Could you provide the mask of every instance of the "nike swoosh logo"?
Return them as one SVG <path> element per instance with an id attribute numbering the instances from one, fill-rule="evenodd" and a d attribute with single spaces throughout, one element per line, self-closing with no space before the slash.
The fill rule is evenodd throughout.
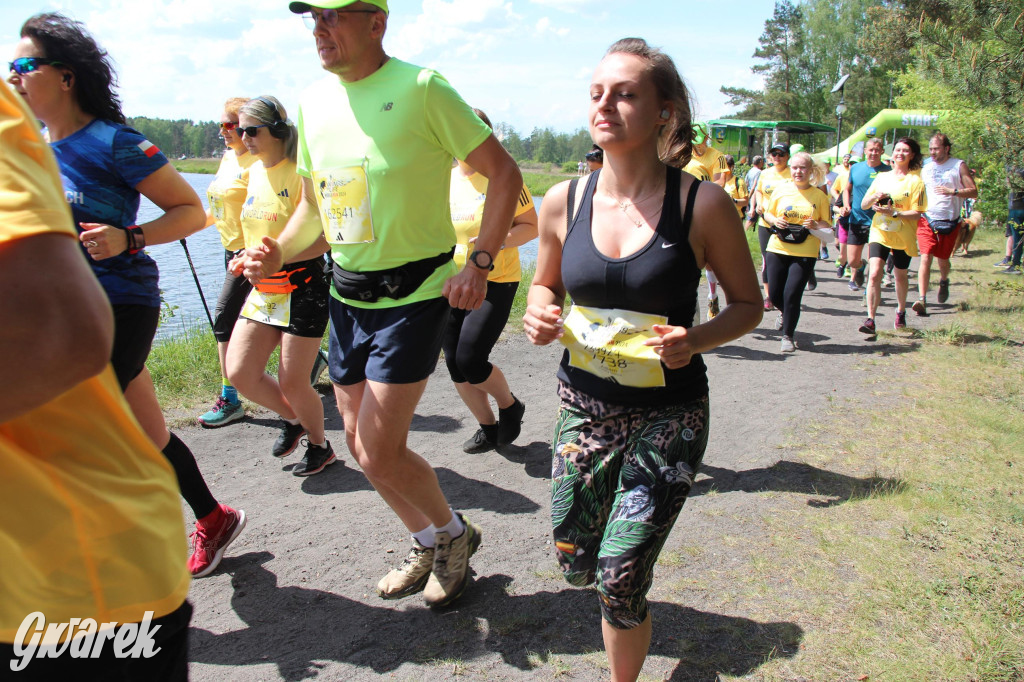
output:
<path id="1" fill-rule="evenodd" d="M 677 243 L 662 243 L 661 246 L 663 248 L 670 248 L 676 246 Z"/>

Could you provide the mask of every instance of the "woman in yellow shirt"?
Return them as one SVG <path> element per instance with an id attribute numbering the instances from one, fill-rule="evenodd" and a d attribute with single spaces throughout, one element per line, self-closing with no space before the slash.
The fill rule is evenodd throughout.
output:
<path id="1" fill-rule="evenodd" d="M 238 132 L 239 110 L 249 99 L 236 97 L 226 101 L 221 117 L 220 132 L 226 148 L 217 172 L 207 191 L 208 205 L 206 226 L 216 225 L 225 249 L 225 269 L 233 257 L 245 247 L 240 220 L 241 209 L 246 197 L 249 169 L 257 159 L 248 152 Z M 222 391 L 210 410 L 197 418 L 201 425 L 208 428 L 221 427 L 244 417 L 244 411 L 235 388 L 227 377 L 225 365 L 228 343 L 244 302 L 252 287 L 246 278 L 226 270 L 225 279 L 215 309 L 213 332 L 217 342 L 222 378 Z"/>
<path id="2" fill-rule="evenodd" d="M 793 181 L 780 186 L 772 193 L 763 216 L 772 234 L 766 248 L 765 263 L 772 303 L 780 312 L 775 327 L 783 332 L 781 352 L 795 352 L 794 334 L 800 315 L 802 296 L 819 255 L 821 245 L 833 236 L 833 232 L 829 224 L 830 212 L 828 196 L 819 189 L 824 174 L 805 151 L 793 156 L 789 168 Z"/>
<path id="3" fill-rule="evenodd" d="M 770 311 L 773 307 L 765 262 L 765 255 L 768 242 L 771 236 L 768 224 L 763 214 L 774 190 L 790 180 L 790 171 L 788 165 L 790 158 L 790 146 L 785 143 L 777 143 L 770 149 L 769 156 L 773 165 L 760 173 L 753 201 L 755 211 L 760 217 L 757 224 L 758 236 L 762 258 L 762 282 L 765 296 L 763 305 L 765 311 Z"/>
<path id="4" fill-rule="evenodd" d="M 905 137 L 896 141 L 893 150 L 891 171 L 879 174 L 871 184 L 862 202 L 862 210 L 875 210 L 870 229 L 869 242 L 870 275 L 867 290 L 868 317 L 860 327 L 861 332 L 870 335 L 876 334 L 875 316 L 880 302 L 881 279 L 887 258 L 891 254 L 894 262 L 897 305 L 893 328 L 900 329 L 906 327 L 906 303 L 908 288 L 908 270 L 912 258 L 918 255 L 916 232 L 918 219 L 927 208 L 927 200 L 925 186 L 919 172 L 923 159 L 918 141 Z"/>
<path id="5" fill-rule="evenodd" d="M 521 189 L 512 225 L 499 253 L 495 257 L 488 279 L 486 297 L 482 306 L 474 311 L 452 307 L 442 345 L 446 366 L 458 393 L 479 424 L 478 431 L 462 446 L 466 453 L 478 453 L 511 443 L 519 436 L 525 404 L 513 395 L 502 371 L 488 360 L 490 353 L 507 323 L 521 277 L 518 247 L 537 237 L 537 216 L 531 194 L 524 184 Z M 452 219 L 457 241 L 454 259 L 460 268 L 465 266 L 467 256 L 480 230 L 488 180 L 460 159 L 453 169 L 450 199 Z M 474 108 L 475 113 L 490 127 L 490 121 L 484 112 Z M 494 398 L 498 411 L 497 421 L 490 405 L 490 398 Z"/>
<path id="6" fill-rule="evenodd" d="M 228 376 L 243 395 L 282 416 L 281 432 L 271 451 L 274 457 L 284 457 L 295 450 L 303 436 L 308 436 L 305 457 L 292 471 L 293 475 L 306 476 L 318 473 L 336 460 L 325 434 L 323 404 L 309 379 L 328 320 L 328 286 L 323 255 L 328 249 L 323 236 L 279 271 L 257 283 L 244 304 L 227 353 Z M 250 169 L 247 195 L 240 217 L 247 251 L 266 248 L 265 242 L 280 235 L 301 199 L 301 179 L 296 172 L 297 132 L 277 98 L 257 97 L 239 109 L 239 129 L 245 146 L 258 160 Z M 264 371 L 271 354 L 279 344 L 281 348 L 277 380 Z M 241 275 L 245 253 L 233 258 L 228 269 Z"/>

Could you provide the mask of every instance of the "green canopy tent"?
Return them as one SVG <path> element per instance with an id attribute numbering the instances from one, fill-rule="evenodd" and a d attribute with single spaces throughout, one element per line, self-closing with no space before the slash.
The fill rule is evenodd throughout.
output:
<path id="1" fill-rule="evenodd" d="M 786 133 L 786 142 L 793 143 L 801 141 L 793 137 L 797 135 L 812 135 L 805 144 L 809 151 L 814 151 L 813 136 L 820 133 L 836 134 L 836 128 L 827 125 L 806 121 L 753 121 L 734 119 L 716 119 L 705 122 L 710 131 L 711 145 L 723 153 L 734 155 L 737 160 L 745 156 L 749 159 L 758 154 L 764 156 L 774 143 L 780 141 L 780 133 Z"/>

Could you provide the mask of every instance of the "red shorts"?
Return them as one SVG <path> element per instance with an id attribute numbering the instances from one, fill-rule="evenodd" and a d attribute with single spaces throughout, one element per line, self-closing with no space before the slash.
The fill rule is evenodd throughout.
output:
<path id="1" fill-rule="evenodd" d="M 935 233 L 922 214 L 919 219 L 917 230 L 917 238 L 920 255 L 930 254 L 940 259 L 947 260 L 951 257 L 960 228 L 959 226 L 953 232 L 943 235 Z"/>

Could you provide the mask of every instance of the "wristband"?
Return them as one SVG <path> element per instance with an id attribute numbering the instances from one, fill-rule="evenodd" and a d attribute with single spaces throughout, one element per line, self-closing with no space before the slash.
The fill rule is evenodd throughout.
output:
<path id="1" fill-rule="evenodd" d="M 128 253 L 133 255 L 144 249 L 146 245 L 145 235 L 142 229 L 136 225 L 126 227 L 128 242 L 127 249 Z"/>

